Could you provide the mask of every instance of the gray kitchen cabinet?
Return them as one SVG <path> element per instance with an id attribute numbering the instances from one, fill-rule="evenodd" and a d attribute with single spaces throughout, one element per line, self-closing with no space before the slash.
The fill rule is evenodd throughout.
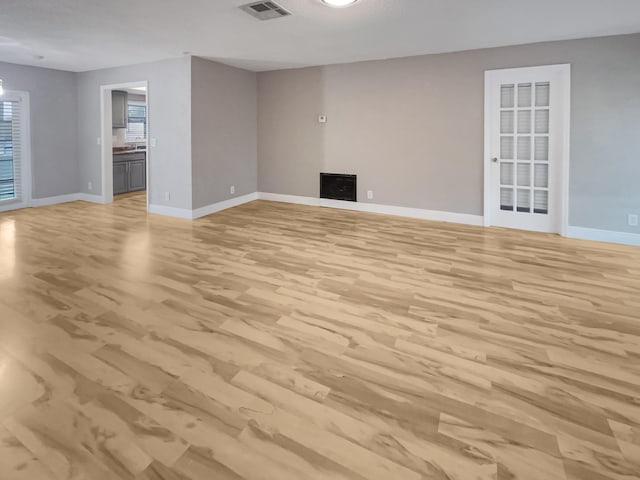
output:
<path id="1" fill-rule="evenodd" d="M 115 195 L 125 193 L 128 191 L 127 186 L 127 162 L 119 162 L 113 164 L 113 194 Z"/>
<path id="2" fill-rule="evenodd" d="M 113 155 L 113 195 L 143 190 L 146 190 L 146 153 L 143 152 L 129 153 Z"/>
<path id="3" fill-rule="evenodd" d="M 145 160 L 134 160 L 128 163 L 129 167 L 128 172 L 128 180 L 129 186 L 128 191 L 135 191 L 144 190 L 146 187 L 146 164 Z"/>
<path id="4" fill-rule="evenodd" d="M 112 93 L 112 128 L 127 128 L 127 121 L 128 117 L 127 113 L 128 107 L 128 93 L 125 91 L 120 91 L 114 90 Z"/>

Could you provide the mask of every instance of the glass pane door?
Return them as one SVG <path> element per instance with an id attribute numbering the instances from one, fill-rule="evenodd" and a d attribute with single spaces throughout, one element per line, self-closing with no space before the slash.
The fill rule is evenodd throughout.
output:
<path id="1" fill-rule="evenodd" d="M 499 209 L 505 211 L 545 215 L 549 213 L 548 199 L 549 175 L 549 128 L 550 82 L 502 84 L 500 94 L 500 184 Z"/>

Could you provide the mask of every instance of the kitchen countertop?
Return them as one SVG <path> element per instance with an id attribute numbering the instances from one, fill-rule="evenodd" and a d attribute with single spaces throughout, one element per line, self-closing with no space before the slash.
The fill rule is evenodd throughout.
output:
<path id="1" fill-rule="evenodd" d="M 117 151 L 113 151 L 113 155 L 119 155 L 135 153 L 146 153 L 146 150 L 136 149 L 130 149 L 132 150 Z"/>

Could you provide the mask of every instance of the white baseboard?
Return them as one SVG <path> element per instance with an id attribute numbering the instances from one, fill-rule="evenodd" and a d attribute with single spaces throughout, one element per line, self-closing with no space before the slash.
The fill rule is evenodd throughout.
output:
<path id="1" fill-rule="evenodd" d="M 102 197 L 96 195 L 92 195 L 83 193 L 76 193 L 72 194 L 69 194 L 51 197 L 48 197 L 36 199 L 32 199 L 30 203 L 30 207 L 39 207 L 71 202 L 78 201 L 80 200 L 95 203 L 103 203 Z"/>
<path id="2" fill-rule="evenodd" d="M 52 205 L 76 201 L 83 201 L 102 204 L 104 202 L 101 196 L 83 193 L 75 193 L 73 194 L 69 194 L 51 197 L 40 198 L 31 200 L 30 205 L 32 207 L 39 207 Z"/>
<path id="3" fill-rule="evenodd" d="M 567 236 L 573 238 L 606 242 L 624 244 L 629 245 L 640 246 L 640 234 L 613 231 L 573 226 L 569 226 L 567 230 Z"/>
<path id="4" fill-rule="evenodd" d="M 321 206 L 325 207 L 416 218 L 428 220 L 449 222 L 480 226 L 483 226 L 483 216 L 466 214 L 367 203 L 332 200 L 310 197 L 260 192 L 256 192 L 223 201 L 193 210 L 183 209 L 158 205 L 149 205 L 149 213 L 157 214 L 187 219 L 195 219 L 259 199 L 312 206 Z M 568 226 L 566 237 L 581 239 L 640 246 L 640 234 L 625 232 L 620 232 L 573 226 Z M 78 193 L 35 199 L 31 200 L 29 207 L 40 207 L 76 201 L 83 201 L 102 204 L 104 200 L 101 196 L 84 193 Z M 0 211 L 11 210 L 20 207 L 5 205 Z"/>
<path id="5" fill-rule="evenodd" d="M 483 226 L 483 216 L 477 215 L 438 211 L 415 208 L 394 206 L 359 202 L 351 202 L 290 195 L 276 194 L 264 192 L 258 192 L 258 199 L 282 202 L 342 209 L 407 217 L 436 221 L 451 222 L 479 226 Z"/>
<path id="6" fill-rule="evenodd" d="M 39 207 L 53 205 L 63 203 L 72 202 L 78 200 L 78 194 L 66 194 L 57 196 L 40 198 L 31 200 L 30 205 L 32 207 Z"/>
<path id="7" fill-rule="evenodd" d="M 158 205 L 149 205 L 149 213 L 157 214 L 187 219 L 196 219 L 230 208 L 246 203 L 257 200 L 258 194 L 255 192 L 253 193 L 233 198 L 193 210 L 183 209 Z"/>
<path id="8" fill-rule="evenodd" d="M 81 200 L 94 203 L 104 203 L 101 196 L 93 195 L 82 193 L 74 193 L 72 194 L 67 194 L 49 197 L 38 198 L 34 198 L 29 201 L 28 205 L 18 204 L 10 204 L 0 207 L 0 211 L 19 209 L 24 208 L 36 208 L 71 202 Z"/>
<path id="9" fill-rule="evenodd" d="M 230 208 L 259 199 L 258 198 L 258 192 L 252 193 L 233 198 L 213 204 L 209 205 L 193 210 L 191 218 L 196 219 Z"/>
<path id="10" fill-rule="evenodd" d="M 94 203 L 104 204 L 105 202 L 102 196 L 91 194 L 84 193 L 81 193 L 77 194 L 77 200 L 79 200 Z"/>
<path id="11" fill-rule="evenodd" d="M 281 194 L 262 192 L 258 192 L 258 199 L 264 200 L 287 203 L 299 204 L 311 206 L 320 206 L 320 199 L 312 197 L 300 196 Z"/>
<path id="12" fill-rule="evenodd" d="M 192 210 L 165 206 L 160 205 L 156 205 L 150 204 L 148 211 L 149 213 L 180 218 L 187 219 L 192 219 Z"/>

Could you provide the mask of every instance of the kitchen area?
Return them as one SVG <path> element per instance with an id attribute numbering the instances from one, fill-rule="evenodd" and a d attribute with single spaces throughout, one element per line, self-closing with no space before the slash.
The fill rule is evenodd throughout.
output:
<path id="1" fill-rule="evenodd" d="M 136 192 L 143 194 L 147 188 L 147 119 L 146 87 L 137 87 L 112 91 L 113 179 L 113 195 L 132 194 Z"/>

